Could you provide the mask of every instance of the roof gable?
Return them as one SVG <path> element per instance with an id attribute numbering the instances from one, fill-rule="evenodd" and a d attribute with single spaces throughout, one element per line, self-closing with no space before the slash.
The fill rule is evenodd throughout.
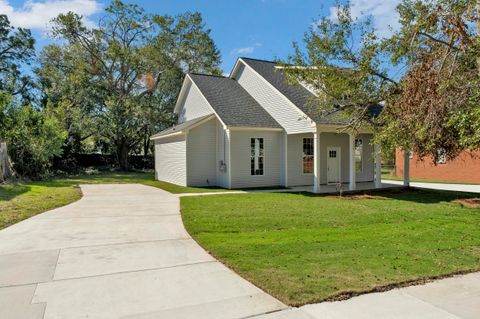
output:
<path id="1" fill-rule="evenodd" d="M 240 84 L 233 79 L 221 76 L 194 74 L 188 74 L 194 83 L 200 90 L 205 98 L 223 123 L 228 126 L 239 127 L 278 128 L 282 128 L 258 103 Z"/>

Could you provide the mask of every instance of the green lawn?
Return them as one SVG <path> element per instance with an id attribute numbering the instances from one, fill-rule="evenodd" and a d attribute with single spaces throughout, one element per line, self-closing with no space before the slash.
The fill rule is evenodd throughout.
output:
<path id="1" fill-rule="evenodd" d="M 373 290 L 383 286 L 467 271 L 480 270 L 480 209 L 464 207 L 452 201 L 460 196 L 474 196 L 464 194 L 436 191 L 405 191 L 398 193 L 390 192 L 379 193 L 368 199 L 352 199 L 302 194 L 270 193 L 195 197 L 181 198 L 182 217 L 189 233 L 204 247 L 234 270 L 261 288 L 288 304 L 296 306 Z"/>
<path id="2" fill-rule="evenodd" d="M 125 173 L 110 172 L 87 175 L 86 174 L 73 177 L 63 178 L 58 178 L 50 181 L 34 182 L 23 182 L 12 185 L 0 185 L 0 229 L 4 228 L 25 219 L 48 210 L 68 204 L 81 198 L 81 192 L 78 186 L 80 184 L 105 183 L 139 183 L 160 188 L 173 193 L 183 193 L 204 192 L 225 191 L 224 189 L 216 188 L 196 188 L 179 186 L 164 182 L 154 180 L 153 173 L 137 173 L 133 172 Z"/>

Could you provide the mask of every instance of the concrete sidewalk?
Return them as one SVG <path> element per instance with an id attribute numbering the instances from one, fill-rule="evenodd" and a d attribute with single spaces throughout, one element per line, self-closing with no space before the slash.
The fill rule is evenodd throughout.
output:
<path id="1" fill-rule="evenodd" d="M 474 184 L 458 184 L 436 183 L 414 182 L 410 182 L 411 187 L 423 188 L 439 190 L 456 191 L 463 192 L 480 193 L 480 185 Z M 397 185 L 403 185 L 403 181 L 383 180 L 383 182 L 390 184 Z"/>
<path id="2" fill-rule="evenodd" d="M 237 275 L 206 253 L 185 231 L 179 212 L 179 197 L 156 188 L 140 185 L 119 184 L 115 185 L 82 185 L 84 197 L 76 203 L 41 214 L 0 231 L 0 318 L 14 319 L 19 318 L 102 318 L 235 319 L 249 318 L 264 319 L 364 319 L 370 318 L 467 319 L 480 317 L 480 274 L 476 273 L 442 280 L 424 285 L 359 296 L 346 301 L 321 303 L 297 308 L 289 308 Z"/>
<path id="3" fill-rule="evenodd" d="M 183 226 L 179 212 L 179 198 L 157 188 L 140 185 L 82 185 L 84 197 L 76 203 L 41 214 L 0 231 L 0 318 L 168 318 L 244 318 L 281 310 L 287 307 L 240 277 L 210 256 L 188 235 Z"/>

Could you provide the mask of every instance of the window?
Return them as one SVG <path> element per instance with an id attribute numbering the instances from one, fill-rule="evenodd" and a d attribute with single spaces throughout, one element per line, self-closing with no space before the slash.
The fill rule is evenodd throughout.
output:
<path id="1" fill-rule="evenodd" d="M 251 138 L 251 175 L 263 175 L 264 173 L 264 147 L 263 138 Z"/>
<path id="2" fill-rule="evenodd" d="M 362 172 L 363 168 L 363 140 L 361 139 L 355 139 L 355 147 L 354 152 L 355 164 L 355 168 L 356 172 Z"/>
<path id="3" fill-rule="evenodd" d="M 313 147 L 314 145 L 313 138 L 303 138 L 303 173 L 306 174 L 312 174 L 314 169 L 314 151 Z"/>
<path id="4" fill-rule="evenodd" d="M 446 154 L 445 149 L 442 148 L 437 150 L 437 156 L 436 163 L 439 164 L 446 164 L 447 159 L 446 158 Z"/>

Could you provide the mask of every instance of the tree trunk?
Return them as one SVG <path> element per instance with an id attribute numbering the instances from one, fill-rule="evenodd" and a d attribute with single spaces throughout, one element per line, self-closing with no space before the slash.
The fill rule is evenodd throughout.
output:
<path id="1" fill-rule="evenodd" d="M 145 139 L 144 137 L 143 150 L 143 154 L 145 163 L 146 162 L 148 158 L 148 155 L 150 147 L 150 140 L 148 135 Z"/>
<path id="2" fill-rule="evenodd" d="M 10 159 L 8 155 L 7 145 L 5 141 L 0 141 L 0 183 L 3 183 L 8 181 L 12 179 L 13 175 L 13 170 L 12 165 Z"/>
<path id="3" fill-rule="evenodd" d="M 120 170 L 125 171 L 129 171 L 130 169 L 129 156 L 129 149 L 127 143 L 123 142 L 117 146 L 117 158 Z"/>

